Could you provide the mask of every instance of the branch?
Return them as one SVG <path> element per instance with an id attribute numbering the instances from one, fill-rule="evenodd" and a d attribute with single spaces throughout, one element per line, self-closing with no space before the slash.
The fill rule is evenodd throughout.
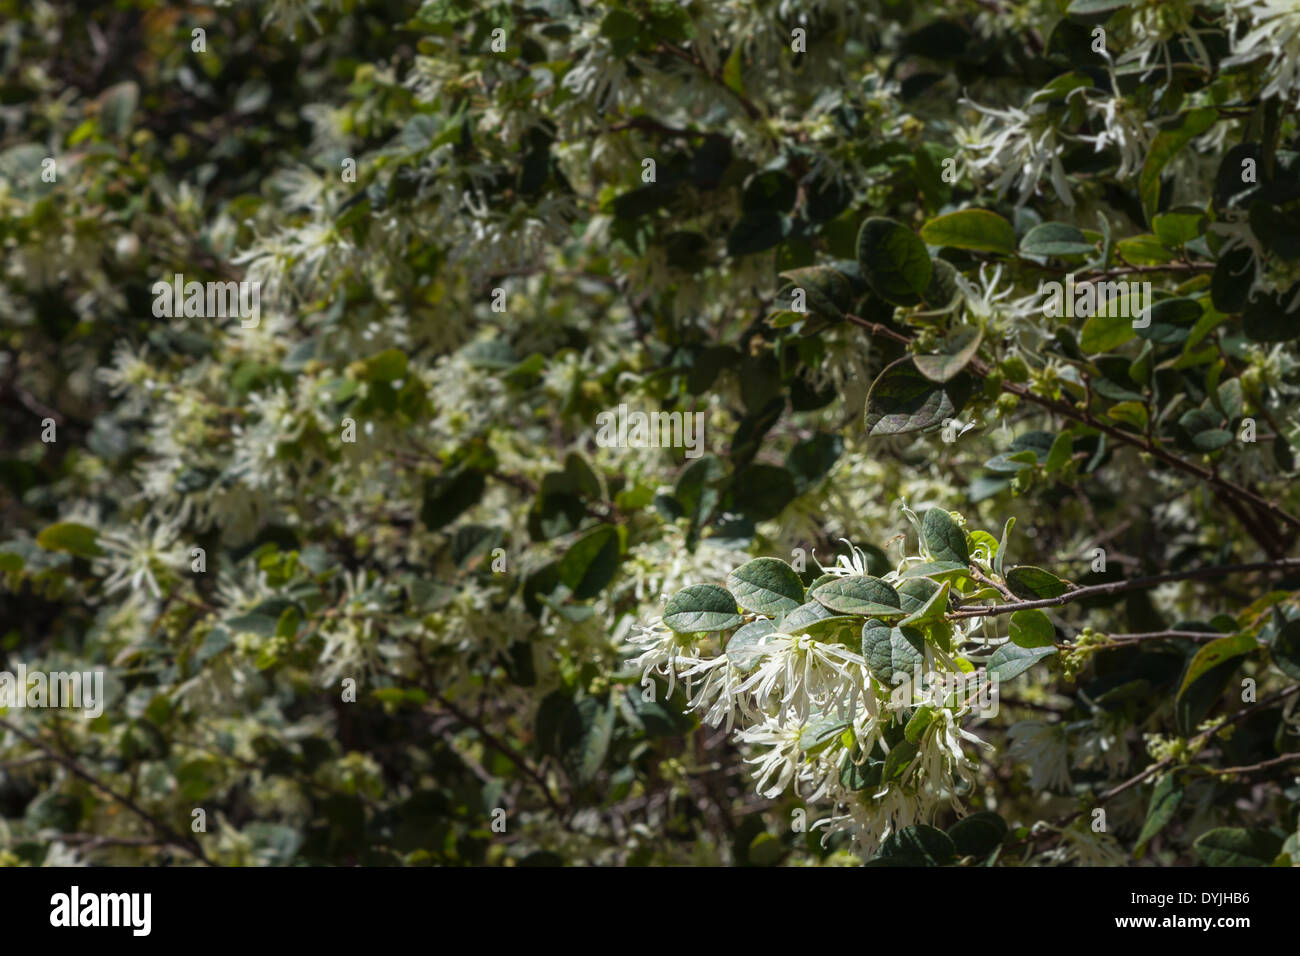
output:
<path id="1" fill-rule="evenodd" d="M 1110 641 L 1102 644 L 1084 645 L 1089 651 L 1097 651 L 1127 647 L 1142 641 L 1151 640 L 1185 639 L 1196 640 L 1212 640 L 1225 636 L 1219 632 L 1211 632 L 1172 630 L 1154 632 L 1108 635 Z M 1057 645 L 1065 649 L 1073 649 L 1079 646 L 1076 642 Z"/>
<path id="2" fill-rule="evenodd" d="M 1001 389 L 1063 416 L 1104 433 L 1113 438 L 1150 454 L 1158 460 L 1193 476 L 1204 482 L 1249 502 L 1278 521 L 1300 529 L 1300 520 L 1261 496 L 1219 475 L 1214 471 L 1172 454 L 1142 435 L 1102 422 L 1087 409 L 1081 409 L 1072 403 L 1038 394 L 1028 387 L 1004 380 L 1001 384 Z M 844 317 L 852 323 L 905 345 L 911 345 L 913 341 L 911 337 L 882 325 L 847 313 Z M 969 367 L 978 375 L 985 376 L 991 369 L 980 360 L 973 360 Z"/>
<path id="3" fill-rule="evenodd" d="M 1300 569 L 1300 558 L 1289 558 L 1278 561 L 1204 567 L 1076 588 L 1056 597 L 1032 600 L 1026 600 L 999 605 L 965 608 L 949 613 L 948 619 L 995 616 L 1023 610 L 1061 606 L 1088 597 L 1105 596 L 1130 590 L 1148 588 L 1159 584 L 1187 580 L 1217 577 L 1239 573 Z"/>
<path id="4" fill-rule="evenodd" d="M 671 43 L 665 41 L 660 43 L 661 50 L 690 64 L 734 96 L 743 108 L 750 120 L 758 120 L 762 118 L 762 112 L 753 101 L 727 84 L 720 73 L 709 70 L 699 57 L 682 49 Z"/>
<path id="5" fill-rule="evenodd" d="M 39 749 L 58 762 L 76 776 L 98 789 L 145 821 L 162 838 L 161 843 L 177 847 L 193 855 L 206 864 L 212 865 L 197 840 L 187 838 L 142 808 L 130 798 L 116 791 L 84 769 L 68 757 L 21 730 L 5 719 L 0 718 L 0 725 L 28 744 Z"/>
<path id="6" fill-rule="evenodd" d="M 1147 767 L 1128 780 L 1094 797 L 1097 803 L 1103 803 L 1141 783 L 1161 771 L 1171 766 L 1173 758 L 1167 757 Z M 1210 737 L 1226 726 L 1253 712 L 1253 708 L 1245 708 L 1222 719 L 1196 736 L 1196 748 L 1192 752 L 1193 758 L 1205 748 Z M 1300 754 L 1289 754 L 1260 764 L 1228 769 L 1239 772 L 1262 769 L 1266 766 L 1277 765 L 1300 758 Z M 1274 703 L 1300 691 L 1300 684 L 1295 684 L 1258 702 L 1256 707 Z M 1084 813 L 1082 808 L 1056 820 L 1051 826 L 1056 832 Z M 1031 837 L 1031 843 L 1038 838 Z"/>
<path id="7" fill-rule="evenodd" d="M 1293 762 L 1300 761 L 1300 752 L 1294 752 L 1250 765 L 1211 769 L 1211 774 L 1224 775 L 1236 773 L 1247 773 L 1287 764 Z"/>
<path id="8" fill-rule="evenodd" d="M 435 692 L 431 695 L 440 707 L 477 732 L 485 742 L 497 750 L 513 763 L 535 783 L 559 821 L 564 821 L 564 811 L 551 791 L 544 777 L 526 758 L 509 745 L 494 735 L 480 722 L 440 694 Z"/>

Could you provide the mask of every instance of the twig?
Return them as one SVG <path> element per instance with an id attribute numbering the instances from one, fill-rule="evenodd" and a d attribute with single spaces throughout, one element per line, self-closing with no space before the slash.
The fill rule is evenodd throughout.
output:
<path id="1" fill-rule="evenodd" d="M 1300 519 L 1257 494 L 1221 476 L 1214 471 L 1181 458 L 1167 451 L 1141 434 L 1119 428 L 1102 421 L 1085 408 L 1081 409 L 1072 403 L 1040 395 L 1026 386 L 1003 380 L 1000 385 L 1001 389 L 1144 451 L 1161 461 L 1252 504 L 1278 521 L 1300 529 Z M 912 344 L 913 338 L 883 325 L 851 314 L 845 314 L 845 320 L 904 345 Z M 987 375 L 990 370 L 988 366 L 978 360 L 970 362 L 971 371 L 979 375 Z"/>
<path id="2" fill-rule="evenodd" d="M 1061 606 L 1088 597 L 1105 596 L 1130 590 L 1147 588 L 1164 583 L 1260 571 L 1277 571 L 1289 569 L 1300 569 L 1300 558 L 1290 558 L 1271 562 L 1257 562 L 1245 564 L 1213 566 L 1173 572 L 1076 588 L 1053 598 L 1026 600 L 999 605 L 965 608 L 949 613 L 948 619 L 994 616 L 1022 610 Z"/>
<path id="3" fill-rule="evenodd" d="M 187 838 L 142 808 L 132 799 L 116 791 L 77 764 L 70 758 L 48 746 L 43 742 L 19 729 L 7 720 L 0 718 L 0 725 L 28 744 L 41 750 L 61 764 L 76 776 L 103 792 L 141 818 L 163 838 L 162 842 L 185 850 L 206 864 L 213 865 L 204 852 L 197 840 Z"/>

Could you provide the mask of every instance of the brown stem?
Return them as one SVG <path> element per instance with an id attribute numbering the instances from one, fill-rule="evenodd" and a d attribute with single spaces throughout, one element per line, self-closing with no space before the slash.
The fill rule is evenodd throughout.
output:
<path id="1" fill-rule="evenodd" d="M 1276 561 L 1231 565 L 1213 566 L 1173 572 L 1076 588 L 1053 598 L 1026 600 L 1000 605 L 964 608 L 947 614 L 948 619 L 994 616 L 1025 610 L 1061 606 L 1087 597 L 1105 596 L 1130 590 L 1153 587 L 1158 584 L 1257 571 L 1277 571 L 1289 569 L 1300 569 L 1300 558 L 1290 558 Z"/>
<path id="2" fill-rule="evenodd" d="M 143 820 L 162 838 L 161 842 L 185 850 L 209 866 L 212 862 L 206 855 L 197 840 L 187 838 L 142 808 L 128 796 L 119 793 L 81 767 L 69 757 L 48 746 L 37 738 L 24 732 L 5 719 L 0 718 L 0 725 L 28 744 L 39 749 L 61 764 L 73 774 L 124 806 Z"/>
<path id="3" fill-rule="evenodd" d="M 1257 494 L 1220 476 L 1214 471 L 1174 455 L 1140 434 L 1124 430 L 1101 421 L 1087 409 L 1081 409 L 1072 403 L 1037 394 L 1028 387 L 1003 380 L 1001 389 L 1070 419 L 1102 432 L 1117 440 L 1151 454 L 1156 459 L 1250 503 L 1276 520 L 1300 530 L 1300 520 Z M 911 345 L 913 338 L 880 324 L 846 313 L 845 318 L 852 323 L 905 345 Z M 990 370 L 983 362 L 975 360 L 970 363 L 970 369 L 978 375 L 987 375 Z"/>

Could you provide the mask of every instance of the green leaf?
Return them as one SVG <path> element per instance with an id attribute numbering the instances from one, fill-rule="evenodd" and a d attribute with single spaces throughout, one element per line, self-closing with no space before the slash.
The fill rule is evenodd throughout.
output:
<path id="1" fill-rule="evenodd" d="M 919 751 L 917 744 L 904 740 L 898 742 L 890 751 L 885 761 L 882 773 L 881 782 L 886 783 L 902 777 Z"/>
<path id="2" fill-rule="evenodd" d="M 986 671 L 990 678 L 995 678 L 1001 682 L 1009 681 L 1022 674 L 1036 663 L 1056 653 L 1057 649 L 1053 646 L 1030 648 L 1023 648 L 1013 644 L 1004 644 L 991 655 L 986 666 Z"/>
<path id="3" fill-rule="evenodd" d="M 1192 846 L 1205 866 L 1233 866 L 1238 867 L 1271 866 L 1280 851 L 1283 842 L 1280 836 L 1264 828 L 1245 828 L 1223 827 L 1204 832 Z"/>
<path id="4" fill-rule="evenodd" d="M 840 767 L 840 781 L 848 790 L 859 791 L 871 787 L 877 787 L 881 782 L 885 761 L 867 758 L 855 763 L 854 756 L 860 757 L 860 753 L 846 753 Z"/>
<path id="5" fill-rule="evenodd" d="M 778 836 L 765 831 L 756 835 L 748 846 L 747 855 L 748 862 L 755 866 L 774 866 L 789 852 Z"/>
<path id="6" fill-rule="evenodd" d="M 1097 354 L 1109 352 L 1137 336 L 1137 330 L 1133 328 L 1132 317 L 1092 315 L 1086 319 L 1080 334 L 1080 347 L 1089 354 Z"/>
<path id="7" fill-rule="evenodd" d="M 978 209 L 967 209 L 943 215 L 930 220 L 922 228 L 920 234 L 923 241 L 931 245 L 1011 255 L 1017 249 L 1014 229 L 1003 217 L 990 211 Z"/>
<path id="8" fill-rule="evenodd" d="M 956 581 L 969 575 L 969 568 L 965 565 L 956 562 L 946 561 L 935 561 L 910 566 L 904 572 L 904 578 L 912 578 L 927 577 L 936 581 Z"/>
<path id="9" fill-rule="evenodd" d="M 917 707 L 911 718 L 907 722 L 904 735 L 906 740 L 912 743 L 918 743 L 927 728 L 934 718 L 934 708 L 924 704 Z"/>
<path id="10" fill-rule="evenodd" d="M 769 620 L 758 620 L 739 627 L 727 642 L 725 652 L 734 667 L 744 673 L 753 671 L 768 652 L 763 646 L 766 637 L 776 632 L 776 623 Z"/>
<path id="11" fill-rule="evenodd" d="M 909 433 L 941 425 L 943 421 L 956 415 L 969 397 L 972 383 L 967 373 L 960 373 L 947 383 L 936 383 L 925 377 L 916 367 L 912 358 L 904 357 L 886 367 L 872 384 L 866 400 L 865 424 L 868 435 L 893 435 Z"/>
<path id="12" fill-rule="evenodd" d="M 895 675 L 905 675 L 910 678 L 915 670 L 921 667 L 924 661 L 925 636 L 919 631 L 910 627 L 892 626 L 874 618 L 864 624 L 862 632 L 862 653 L 873 676 L 887 687 L 893 687 Z"/>
<path id="13" fill-rule="evenodd" d="M 801 750 L 811 754 L 816 753 L 824 749 L 847 728 L 851 727 L 851 721 L 840 719 L 823 718 L 811 721 L 800 730 L 798 745 Z"/>
<path id="14" fill-rule="evenodd" d="M 1184 245 L 1202 235 L 1207 219 L 1205 213 L 1199 210 L 1192 211 L 1179 211 L 1156 215 L 1152 224 L 1154 232 L 1164 245 L 1174 248 Z"/>
<path id="15" fill-rule="evenodd" d="M 1109 13 L 1132 4 L 1133 0 L 1072 0 L 1066 11 L 1069 15 L 1089 15 L 1101 13 Z"/>
<path id="16" fill-rule="evenodd" d="M 1251 633 L 1240 633 L 1227 637 L 1220 637 L 1201 647 L 1187 667 L 1187 674 L 1183 676 L 1183 682 L 1178 689 L 1179 697 L 1207 671 L 1235 658 L 1251 653 L 1260 646 Z"/>
<path id="17" fill-rule="evenodd" d="M 1066 583 L 1051 573 L 1033 566 L 1015 566 L 1006 572 L 1005 579 L 1007 586 L 1016 596 L 1026 600 L 1038 600 L 1059 597 L 1069 589 Z"/>
<path id="18" fill-rule="evenodd" d="M 745 92 L 742 71 L 744 42 L 737 42 L 725 63 L 722 73 L 723 83 L 737 95 L 744 96 Z"/>
<path id="19" fill-rule="evenodd" d="M 1159 344 L 1178 344 L 1188 339 L 1192 328 L 1202 315 L 1202 303 L 1195 299 L 1179 297 L 1164 299 L 1151 306 L 1149 316 L 1150 322 L 1147 327 L 1135 330 L 1138 335 Z"/>
<path id="20" fill-rule="evenodd" d="M 896 588 L 899 595 L 902 609 L 910 615 L 915 614 L 926 606 L 940 589 L 941 585 L 934 580 L 924 577 L 906 578 Z"/>
<path id="21" fill-rule="evenodd" d="M 924 304 L 931 309 L 945 309 L 952 305 L 961 294 L 957 279 L 959 273 L 953 265 L 944 259 L 933 259 L 932 264 L 932 273 L 931 280 L 922 296 Z"/>
<path id="22" fill-rule="evenodd" d="M 607 756 L 614 726 L 613 699 L 603 702 L 593 697 L 583 697 L 573 702 L 561 719 L 558 730 L 558 748 L 560 761 L 580 784 L 591 783 Z"/>
<path id="23" fill-rule="evenodd" d="M 798 185 L 789 174 L 779 169 L 768 169 L 753 175 L 747 184 L 742 195 L 742 209 L 746 212 L 769 210 L 781 213 L 789 212 L 793 206 L 798 194 Z"/>
<path id="24" fill-rule="evenodd" d="M 838 614 L 817 601 L 812 600 L 791 611 L 781 623 L 781 632 L 790 635 L 805 633 L 816 636 L 831 634 L 843 626 L 851 624 L 858 620 L 855 616 Z"/>
<path id="25" fill-rule="evenodd" d="M 948 337 L 943 344 L 943 351 L 937 354 L 916 355 L 912 358 L 919 372 L 929 380 L 941 383 L 950 380 L 965 368 L 975 356 L 982 341 L 982 329 L 978 326 L 969 325 L 957 327 Z"/>
<path id="26" fill-rule="evenodd" d="M 101 129 L 107 137 L 122 136 L 130 130 L 133 117 L 139 101 L 139 88 L 134 81 L 124 81 L 105 90 L 99 97 L 100 109 L 99 113 Z"/>
<path id="27" fill-rule="evenodd" d="M 664 623 L 676 633 L 694 633 L 724 630 L 739 624 L 744 620 L 738 612 L 738 605 L 732 594 L 720 586 L 708 584 L 691 585 L 677 593 L 667 602 L 663 617 Z"/>
<path id="28" fill-rule="evenodd" d="M 408 360 L 407 355 L 399 348 L 390 348 L 374 355 L 365 360 L 365 376 L 369 381 L 390 383 L 406 377 Z"/>
<path id="29" fill-rule="evenodd" d="M 933 267 L 924 243 L 907 227 L 892 219 L 873 217 L 865 221 L 859 233 L 857 247 L 858 260 L 862 275 L 878 296 L 896 305 L 915 305 L 930 283 Z"/>
<path id="30" fill-rule="evenodd" d="M 1245 246 L 1240 246 L 1223 253 L 1217 261 L 1211 280 L 1211 299 L 1215 308 L 1222 313 L 1229 314 L 1240 312 L 1246 306 L 1256 275 L 1256 267 L 1251 249 Z"/>
<path id="31" fill-rule="evenodd" d="M 1002 577 L 1004 563 L 1008 544 L 1009 534 L 1013 527 L 1016 519 L 1010 516 L 1005 523 L 1003 531 L 999 542 L 997 553 L 994 559 L 993 567 L 994 573 Z"/>
<path id="32" fill-rule="evenodd" d="M 921 607 L 914 611 L 900 623 L 900 626 L 913 626 L 943 618 L 948 608 L 948 600 L 950 585 L 948 581 L 944 581 L 935 590 Z M 915 579 L 906 583 L 910 584 L 916 581 L 929 579 Z M 902 589 L 900 588 L 900 600 L 902 600 Z"/>
<path id="33" fill-rule="evenodd" d="M 798 575 L 790 565 L 778 559 L 770 557 L 761 557 L 750 561 L 733 571 L 728 577 L 727 586 L 743 609 L 771 617 L 781 617 L 799 607 L 804 602 L 804 589 Z"/>
<path id="34" fill-rule="evenodd" d="M 965 534 L 946 510 L 939 508 L 931 508 L 926 514 L 922 523 L 921 538 L 932 559 L 938 561 L 949 561 L 963 565 L 969 564 L 969 552 Z"/>
<path id="35" fill-rule="evenodd" d="M 844 441 L 840 435 L 823 432 L 817 432 L 810 437 L 795 444 L 787 456 L 786 469 L 793 475 L 796 485 L 801 491 L 813 485 L 827 474 L 839 459 L 843 451 Z"/>
<path id="36" fill-rule="evenodd" d="M 1170 262 L 1178 258 L 1177 252 L 1167 247 L 1153 234 L 1143 234 L 1120 240 L 1116 245 L 1116 249 L 1126 262 L 1136 265 L 1154 265 Z"/>
<path id="37" fill-rule="evenodd" d="M 1161 831 L 1173 817 L 1183 798 L 1183 790 L 1178 784 L 1174 774 L 1168 773 L 1162 777 L 1153 790 L 1146 817 L 1135 848 L 1140 848 Z"/>
<path id="38" fill-rule="evenodd" d="M 1010 623 L 1010 636 L 1012 643 L 1023 648 L 1032 648 L 1052 646 L 1055 642 L 1055 629 L 1047 615 L 1042 611 L 1035 608 L 1013 612 Z"/>
<path id="39" fill-rule="evenodd" d="M 1220 638 L 1203 645 L 1191 660 L 1178 692 L 1179 698 L 1189 689 L 1192 684 L 1208 671 L 1231 660 L 1254 652 L 1259 646 L 1254 636 L 1249 633 L 1243 633 Z"/>
<path id="40" fill-rule="evenodd" d="M 784 467 L 763 463 L 754 463 L 737 471 L 732 487 L 734 507 L 747 517 L 755 521 L 767 520 L 776 517 L 798 494 L 794 476 Z"/>
<path id="41" fill-rule="evenodd" d="M 559 571 L 560 579 L 572 592 L 575 599 L 586 600 L 597 596 L 612 579 L 618 569 L 621 550 L 621 537 L 619 527 L 609 524 L 602 524 L 580 538 L 568 549 L 560 562 Z"/>
<path id="42" fill-rule="evenodd" d="M 1091 254 L 1096 251 L 1093 243 L 1088 242 L 1083 232 L 1076 227 L 1065 223 L 1049 222 L 1040 224 L 1027 232 L 1021 241 L 1020 248 L 1021 253 L 1027 255 L 1050 256 L 1084 255 Z"/>
<path id="43" fill-rule="evenodd" d="M 956 849 L 952 840 L 947 834 L 929 825 L 919 824 L 905 827 L 886 838 L 881 845 L 876 859 L 898 859 L 906 861 L 908 865 L 931 866 L 941 866 L 952 861 L 956 855 Z"/>
<path id="44" fill-rule="evenodd" d="M 430 530 L 438 530 L 450 523 L 475 504 L 482 496 L 487 485 L 483 472 L 459 466 L 448 473 L 428 479 L 424 485 L 421 520 Z"/>
<path id="45" fill-rule="evenodd" d="M 899 595 L 888 583 L 876 577 L 861 575 L 839 577 L 815 588 L 809 596 L 832 610 L 843 614 L 864 616 L 877 615 L 903 617 Z"/>
<path id="46" fill-rule="evenodd" d="M 1220 698 L 1229 681 L 1247 655 L 1259 646 L 1253 636 L 1247 633 L 1219 639 L 1201 647 L 1191 661 L 1175 698 L 1175 723 L 1180 734 L 1190 736 Z"/>
<path id="47" fill-rule="evenodd" d="M 806 292 L 808 310 L 813 314 L 832 319 L 841 319 L 853 303 L 853 292 L 848 278 L 837 269 L 827 266 L 810 266 L 780 272 L 780 277 Z"/>
<path id="48" fill-rule="evenodd" d="M 1218 111 L 1211 106 L 1182 113 L 1173 124 L 1168 125 L 1156 135 L 1149 150 L 1139 178 L 1139 194 L 1149 222 L 1153 219 L 1159 201 L 1161 173 L 1176 154 L 1194 138 L 1206 132 L 1218 119 Z M 1074 0 L 1077 4 L 1083 0 Z"/>
<path id="49" fill-rule="evenodd" d="M 726 243 L 728 257 L 738 257 L 763 252 L 777 245 L 790 233 L 790 221 L 776 210 L 768 209 L 755 209 L 744 213 L 728 235 Z"/>
<path id="50" fill-rule="evenodd" d="M 1073 453 L 1073 437 L 1069 431 L 1059 433 L 1055 438 L 1044 463 L 1044 470 L 1050 474 L 1062 470 L 1069 462 Z"/>
<path id="51" fill-rule="evenodd" d="M 1175 700 L 1175 724 L 1179 734 L 1185 737 L 1192 736 L 1211 709 L 1221 698 L 1226 687 L 1245 658 L 1238 656 L 1229 659 L 1203 672 L 1188 686 L 1179 692 Z"/>
<path id="52" fill-rule="evenodd" d="M 999 814 L 988 811 L 979 811 L 963 818 L 948 829 L 947 833 L 953 843 L 957 855 L 981 857 L 986 856 L 1003 843 L 1008 832 L 1007 824 Z"/>
<path id="53" fill-rule="evenodd" d="M 1288 621 L 1274 637 L 1270 646 L 1270 654 L 1273 664 L 1290 677 L 1300 680 L 1300 620 Z"/>
<path id="54" fill-rule="evenodd" d="M 1067 100 L 1077 90 L 1095 88 L 1091 77 L 1084 73 L 1073 71 L 1058 76 L 1032 94 L 1029 100 L 1029 104 Z"/>
<path id="55" fill-rule="evenodd" d="M 47 527 L 39 533 L 36 540 L 38 545 L 47 550 L 65 551 L 83 558 L 92 558 L 105 554 L 97 543 L 97 529 L 73 522 L 61 522 Z"/>
<path id="56" fill-rule="evenodd" d="M 1251 205 L 1249 216 L 1251 232 L 1269 255 L 1284 260 L 1294 260 L 1300 256 L 1300 233 L 1294 208 L 1285 209 L 1274 206 L 1266 202 L 1256 202 Z"/>
<path id="57" fill-rule="evenodd" d="M 248 633 L 267 638 L 275 636 L 288 611 L 295 609 L 294 602 L 283 598 L 270 598 L 260 603 L 247 612 L 224 620 L 225 629 L 233 633 Z"/>
<path id="58" fill-rule="evenodd" d="M 1139 402 L 1131 401 L 1116 403 L 1108 409 L 1106 413 L 1113 420 L 1130 425 L 1141 432 L 1145 432 L 1148 422 L 1148 413 L 1145 405 Z"/>
<path id="59" fill-rule="evenodd" d="M 1242 330 L 1249 339 L 1258 342 L 1281 342 L 1300 338 L 1300 312 L 1287 313 L 1286 307 L 1300 290 L 1298 286 L 1293 286 L 1284 293 L 1262 293 L 1257 295 L 1246 304 L 1242 316 Z"/>

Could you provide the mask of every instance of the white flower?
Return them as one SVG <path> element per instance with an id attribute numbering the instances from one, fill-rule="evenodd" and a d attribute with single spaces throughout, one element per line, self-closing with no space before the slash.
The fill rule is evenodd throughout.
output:
<path id="1" fill-rule="evenodd" d="M 1227 208 L 1219 213 L 1220 219 L 1209 226 L 1210 231 L 1228 238 L 1219 251 L 1220 260 L 1235 249 L 1244 248 L 1249 250 L 1250 257 L 1237 274 L 1253 268 L 1255 276 L 1248 295 L 1252 300 L 1259 293 L 1272 293 L 1289 290 L 1298 279 L 1285 267 L 1279 268 L 1252 230 L 1247 211 Z M 1286 313 L 1294 312 L 1300 305 L 1300 291 L 1283 306 Z"/>
<path id="2" fill-rule="evenodd" d="M 156 575 L 166 570 L 180 568 L 188 555 L 185 544 L 175 541 L 180 530 L 167 519 L 147 519 L 121 530 L 101 533 L 98 537 L 98 542 L 108 554 L 98 560 L 101 567 L 109 572 L 104 584 L 108 595 L 127 588 L 135 594 L 147 588 L 156 600 L 162 596 Z"/>
<path id="3" fill-rule="evenodd" d="M 676 633 L 658 618 L 649 625 L 636 627 L 627 642 L 633 650 L 640 650 L 639 655 L 629 661 L 630 665 L 641 671 L 643 675 L 658 674 L 668 679 L 667 695 L 671 696 L 676 686 L 680 669 L 696 662 L 700 656 L 696 635 Z"/>
<path id="4" fill-rule="evenodd" d="M 1104 126 L 1101 132 L 1092 136 L 1082 135 L 1079 139 L 1094 144 L 1096 152 L 1101 152 L 1109 145 L 1113 145 L 1118 149 L 1121 159 L 1117 175 L 1122 179 L 1135 173 L 1142 167 L 1151 144 L 1158 130 L 1147 118 L 1145 110 L 1132 104 L 1121 95 L 1103 98 L 1085 98 L 1084 102 L 1089 114 L 1100 119 Z"/>
<path id="5" fill-rule="evenodd" d="M 975 735 L 960 728 L 959 714 L 946 707 L 937 707 L 932 712 L 930 722 L 917 742 L 918 754 L 909 772 L 915 778 L 913 782 L 921 786 L 935 802 L 946 800 L 958 809 L 957 792 L 973 782 L 973 773 L 978 765 L 966 755 L 962 745 L 963 740 L 991 750 L 992 746 Z"/>
<path id="6" fill-rule="evenodd" d="M 753 692 L 757 708 L 765 709 L 774 701 L 778 702 L 782 712 L 789 711 L 801 721 L 806 721 L 814 709 L 828 712 L 832 709 L 851 718 L 856 712 L 866 670 L 863 658 L 840 645 L 816 640 L 806 635 L 794 636 L 777 633 L 769 636 L 766 647 L 770 649 L 766 658 L 740 688 L 742 692 Z"/>
<path id="7" fill-rule="evenodd" d="M 110 393 L 116 397 L 120 397 L 135 389 L 150 390 L 157 384 L 154 380 L 154 370 L 147 360 L 148 348 L 143 344 L 137 349 L 124 339 L 114 346 L 111 364 L 96 371 L 96 378 L 108 385 Z"/>
<path id="8" fill-rule="evenodd" d="M 977 284 L 959 273 L 955 274 L 955 280 L 964 300 L 967 315 L 978 320 L 990 320 L 1003 310 L 1002 303 L 1011 296 L 1013 289 L 1009 286 L 1000 290 L 997 287 L 1002 274 L 1002 266 L 997 264 L 990 279 L 987 273 L 988 263 L 981 263 L 979 271 L 979 283 Z"/>
<path id="9" fill-rule="evenodd" d="M 1074 752 L 1074 762 L 1079 768 L 1090 769 L 1100 764 L 1111 775 L 1124 774 L 1130 762 L 1130 748 L 1123 729 L 1112 727 L 1104 715 L 1098 715 L 1091 724 L 1085 724 Z"/>
<path id="10" fill-rule="evenodd" d="M 1213 70 L 1214 64 L 1200 38 L 1200 33 L 1213 34 L 1217 28 L 1201 30 L 1192 25 L 1197 5 L 1187 2 L 1169 2 L 1165 0 L 1137 0 L 1131 8 L 1130 26 L 1135 42 L 1131 42 L 1116 62 L 1121 65 L 1136 62 L 1146 67 L 1154 58 L 1164 64 L 1166 79 L 1172 80 L 1173 60 L 1170 48 L 1173 43 L 1179 42 L 1181 51 L 1199 68 L 1208 72 Z"/>
<path id="11" fill-rule="evenodd" d="M 1094 831 L 1081 820 L 1061 831 L 1058 845 L 1044 854 L 1044 860 L 1060 865 L 1074 863 L 1080 866 L 1124 866 L 1127 862 L 1126 857 L 1114 839 L 1107 833 Z"/>
<path id="12" fill-rule="evenodd" d="M 715 728 L 725 720 L 725 731 L 731 733 L 737 716 L 752 718 L 757 716 L 749 704 L 748 695 L 742 691 L 744 675 L 727 655 L 712 658 L 701 658 L 680 673 L 690 693 L 687 708 L 701 712 L 703 722 Z M 703 674 L 703 683 L 695 690 L 695 683 Z"/>
<path id="13" fill-rule="evenodd" d="M 1063 791 L 1070 787 L 1068 741 L 1064 724 L 1031 720 L 1014 723 L 1007 731 L 1011 742 L 1009 752 L 1013 758 L 1027 762 L 1031 765 L 1031 786 L 1034 790 Z"/>
<path id="14" fill-rule="evenodd" d="M 1248 62 L 1262 56 L 1268 57 L 1269 80 L 1261 93 L 1264 98 L 1278 97 L 1287 100 L 1292 99 L 1300 88 L 1300 5 L 1292 0 L 1234 0 L 1232 14 L 1245 18 L 1249 25 L 1248 31 L 1238 39 L 1231 29 L 1233 56 L 1227 64 Z"/>
<path id="15" fill-rule="evenodd" d="M 829 567 L 822 567 L 823 573 L 836 576 L 869 576 L 868 559 L 865 551 L 856 547 L 848 539 L 842 538 L 840 539 L 849 549 L 849 554 L 837 556 L 835 564 Z M 815 560 L 815 548 L 813 554 Z"/>
<path id="16" fill-rule="evenodd" d="M 964 98 L 959 101 L 996 122 L 998 130 L 990 136 L 981 124 L 973 133 L 966 134 L 963 148 L 974 156 L 969 162 L 973 170 L 982 171 L 990 167 L 1001 172 L 993 186 L 1001 195 L 1018 182 L 1019 194 L 1015 205 L 1020 206 L 1037 193 L 1040 180 L 1047 174 L 1059 199 L 1069 207 L 1074 203 L 1060 158 L 1064 145 L 1058 141 L 1058 132 L 1048 116 L 1031 117 L 1027 112 L 1016 108 L 1001 110 L 983 106 Z"/>
<path id="17" fill-rule="evenodd" d="M 801 722 L 769 720 L 763 723 L 741 731 L 737 738 L 743 743 L 770 748 L 758 756 L 746 759 L 746 763 L 757 764 L 754 774 L 757 782 L 756 789 L 762 795 L 769 798 L 775 798 L 785 791 L 793 782 L 803 754 L 799 742 L 803 727 Z"/>

